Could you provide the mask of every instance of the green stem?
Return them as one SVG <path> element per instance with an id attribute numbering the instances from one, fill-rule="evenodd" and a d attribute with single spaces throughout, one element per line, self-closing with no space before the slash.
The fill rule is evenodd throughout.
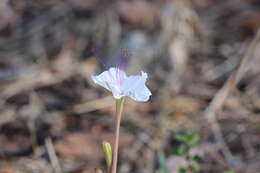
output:
<path id="1" fill-rule="evenodd" d="M 119 137 L 120 125 L 122 114 L 123 109 L 124 101 L 125 100 L 123 96 L 121 99 L 117 99 L 116 102 L 116 111 L 115 124 L 114 141 L 113 152 L 113 156 L 112 165 L 110 173 L 116 173 L 117 168 L 118 154 Z"/>

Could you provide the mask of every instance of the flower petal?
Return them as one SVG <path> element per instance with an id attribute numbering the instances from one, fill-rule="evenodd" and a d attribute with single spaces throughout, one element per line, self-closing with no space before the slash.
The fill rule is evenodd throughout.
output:
<path id="1" fill-rule="evenodd" d="M 147 77 L 147 73 L 144 72 L 143 71 L 141 76 L 130 76 L 125 79 L 123 83 L 123 94 L 130 97 L 136 101 L 140 101 L 144 102 L 148 100 L 151 94 L 150 90 L 145 86 L 146 81 Z"/>
<path id="2" fill-rule="evenodd" d="M 92 79 L 95 83 L 100 85 L 108 90 L 112 92 L 113 96 L 117 99 L 121 98 L 123 96 L 122 89 L 122 84 L 126 76 L 125 72 L 117 68 L 112 67 L 107 71 L 105 71 L 99 75 L 90 77 L 92 78 Z"/>

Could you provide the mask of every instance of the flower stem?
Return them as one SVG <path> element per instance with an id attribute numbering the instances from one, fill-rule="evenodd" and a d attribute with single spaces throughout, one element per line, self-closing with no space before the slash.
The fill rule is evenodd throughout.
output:
<path id="1" fill-rule="evenodd" d="M 117 168 L 118 154 L 119 137 L 120 124 L 122 115 L 124 101 L 124 97 L 120 98 L 122 99 L 117 99 L 116 102 L 116 111 L 115 124 L 114 141 L 113 151 L 112 166 L 110 172 L 111 173 L 116 173 Z"/>

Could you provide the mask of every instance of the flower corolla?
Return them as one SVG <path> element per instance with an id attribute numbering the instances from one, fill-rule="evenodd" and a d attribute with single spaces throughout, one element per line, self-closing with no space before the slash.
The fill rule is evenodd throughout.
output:
<path id="1" fill-rule="evenodd" d="M 150 90 L 147 88 L 145 84 L 147 79 L 147 73 L 141 71 L 141 75 L 131 76 L 127 76 L 124 71 L 118 68 L 112 67 L 108 69 L 110 70 L 105 71 L 100 74 L 96 76 L 92 76 L 92 79 L 95 83 L 100 85 L 113 93 L 114 98 L 119 99 L 125 96 L 128 96 L 134 100 L 137 101 L 143 102 L 148 101 L 151 94 Z"/>

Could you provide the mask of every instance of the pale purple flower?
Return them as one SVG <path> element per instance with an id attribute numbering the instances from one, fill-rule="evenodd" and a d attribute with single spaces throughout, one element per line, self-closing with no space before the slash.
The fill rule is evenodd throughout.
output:
<path id="1" fill-rule="evenodd" d="M 95 76 L 92 76 L 92 80 L 103 87 L 112 92 L 114 98 L 119 99 L 125 96 L 129 96 L 130 97 L 136 101 L 140 101 L 143 102 L 148 101 L 151 94 L 150 90 L 147 88 L 145 84 L 147 79 L 147 73 L 141 71 L 141 75 L 131 76 L 127 76 L 124 71 L 118 68 L 112 67 L 108 69 L 110 70 L 105 71 L 99 75 Z"/>

